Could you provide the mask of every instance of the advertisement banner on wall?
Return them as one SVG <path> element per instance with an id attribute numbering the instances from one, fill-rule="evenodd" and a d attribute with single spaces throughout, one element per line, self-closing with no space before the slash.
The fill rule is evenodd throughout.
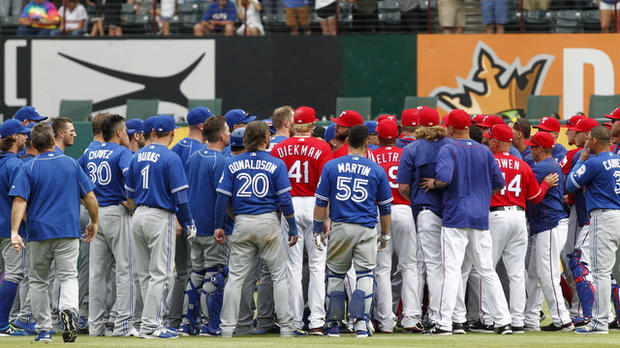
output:
<path id="1" fill-rule="evenodd" d="M 562 118 L 580 112 L 588 113 L 590 95 L 612 95 L 620 92 L 614 81 L 620 81 L 620 37 L 612 34 L 512 34 L 504 35 L 418 35 L 418 96 L 438 96 L 438 106 L 445 112 L 455 108 L 463 109 L 472 114 L 483 114 L 525 112 L 528 95 L 561 95 L 559 113 Z"/>

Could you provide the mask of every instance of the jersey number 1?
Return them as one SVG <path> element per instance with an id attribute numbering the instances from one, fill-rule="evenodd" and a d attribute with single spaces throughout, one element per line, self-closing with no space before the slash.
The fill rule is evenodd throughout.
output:
<path id="1" fill-rule="evenodd" d="M 146 165 L 141 171 L 142 181 L 142 188 L 145 189 L 149 189 L 149 173 L 150 165 Z"/>

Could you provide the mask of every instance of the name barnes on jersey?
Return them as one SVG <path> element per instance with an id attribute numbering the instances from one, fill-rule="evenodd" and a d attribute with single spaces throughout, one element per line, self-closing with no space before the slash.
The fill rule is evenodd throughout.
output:
<path id="1" fill-rule="evenodd" d="M 269 172 L 273 174 L 277 168 L 277 165 L 271 162 L 263 160 L 258 159 L 254 159 L 250 160 L 246 159 L 244 160 L 240 160 L 234 161 L 228 165 L 229 171 L 233 174 L 237 171 L 247 169 L 260 170 L 264 170 Z"/>
<path id="2" fill-rule="evenodd" d="M 350 173 L 354 173 L 365 176 L 368 176 L 371 170 L 371 168 L 367 166 L 364 165 L 347 162 L 343 163 L 339 163 L 337 166 L 338 172 L 341 173 L 346 172 Z"/>
<path id="3" fill-rule="evenodd" d="M 289 146 L 284 146 L 277 148 L 278 156 L 281 158 L 288 156 L 306 156 L 318 160 L 323 152 L 322 150 L 317 149 L 313 146 L 303 145 L 287 145 Z"/>

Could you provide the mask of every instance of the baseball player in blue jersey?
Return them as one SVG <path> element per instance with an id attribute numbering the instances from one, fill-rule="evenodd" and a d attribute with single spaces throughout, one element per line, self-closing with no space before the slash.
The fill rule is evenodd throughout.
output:
<path id="1" fill-rule="evenodd" d="M 126 147 L 129 143 L 123 116 L 112 115 L 103 120 L 102 129 L 104 143 L 89 148 L 77 161 L 96 187 L 94 191 L 99 204 L 99 225 L 97 237 L 90 243 L 89 268 L 89 335 L 94 336 L 104 336 L 105 315 L 107 311 L 106 296 L 106 287 L 100 285 L 102 279 L 112 272 L 112 267 L 115 263 L 115 279 L 111 279 L 115 289 L 115 318 L 110 318 L 114 323 L 113 336 L 139 336 L 133 325 L 134 285 L 132 263 L 132 240 L 129 215 L 124 187 L 124 177 L 133 157 L 131 151 Z"/>
<path id="2" fill-rule="evenodd" d="M 56 279 L 60 285 L 59 305 L 60 317 L 64 326 L 63 338 L 64 342 L 74 342 L 77 336 L 76 324 L 78 305 L 77 261 L 79 250 L 79 238 L 83 236 L 86 242 L 90 242 L 97 233 L 98 209 L 92 183 L 76 162 L 72 159 L 55 151 L 53 133 L 50 126 L 42 124 L 34 127 L 31 133 L 32 144 L 41 154 L 21 167 L 12 184 L 9 196 L 14 197 L 11 224 L 11 240 L 14 248 L 18 251 L 26 247 L 18 233 L 22 219 L 26 216 L 26 239 L 29 251 L 30 297 L 33 314 L 36 320 L 36 330 L 38 334 L 34 341 L 51 342 L 52 322 L 49 299 L 49 281 L 50 263 L 54 262 Z M 84 235 L 80 234 L 79 219 L 80 197 L 84 200 L 92 222 L 86 227 Z"/>
<path id="3" fill-rule="evenodd" d="M 438 152 L 442 146 L 453 141 L 446 137 L 446 128 L 439 126 L 439 117 L 435 109 L 423 108 L 419 114 L 419 127 L 416 133 L 417 140 L 404 147 L 397 174 L 397 180 L 402 196 L 410 199 L 412 209 L 416 225 L 422 255 L 426 272 L 426 283 L 428 287 L 429 302 L 428 307 L 428 316 L 431 322 L 437 322 L 439 318 L 439 311 L 443 276 L 441 246 L 442 204 L 442 191 L 434 190 L 426 192 L 420 186 L 420 179 L 434 176 Z M 463 329 L 455 326 L 456 330 Z"/>
<path id="4" fill-rule="evenodd" d="M 144 120 L 143 128 L 144 146 L 148 146 L 148 145 L 152 144 L 153 140 L 152 133 L 153 135 L 155 121 L 156 122 L 161 116 L 159 115 L 155 115 L 149 117 Z"/>
<path id="5" fill-rule="evenodd" d="M 248 116 L 247 112 L 241 109 L 230 109 L 225 115 L 226 121 L 229 127 L 231 134 L 235 130 L 241 128 L 245 128 L 248 124 L 257 118 L 254 116 Z M 230 144 L 221 152 L 227 157 L 231 156 Z"/>
<path id="6" fill-rule="evenodd" d="M 166 148 L 173 141 L 175 125 L 171 117 L 158 116 L 154 120 L 151 133 L 152 143 L 136 153 L 125 176 L 125 184 L 130 204 L 137 206 L 132 223 L 132 233 L 134 237 L 134 273 L 139 279 L 143 304 L 140 334 L 141 338 L 178 338 L 177 334 L 166 329 L 162 320 L 165 310 L 165 304 L 173 265 L 176 223 L 174 215 L 176 210 L 179 221 L 191 240 L 195 235 L 195 227 L 188 204 L 187 192 L 188 186 L 186 176 L 179 156 Z"/>
<path id="7" fill-rule="evenodd" d="M 443 146 L 438 153 L 435 179 L 423 179 L 422 187 L 426 189 L 438 189 L 445 188 L 443 193 L 442 254 L 444 261 L 443 281 L 438 319 L 431 333 L 445 335 L 452 334 L 453 313 L 457 304 L 464 308 L 463 288 L 473 264 L 481 278 L 481 286 L 486 294 L 482 300 L 494 321 L 497 334 L 511 334 L 511 317 L 499 278 L 496 274 L 492 257 L 491 236 L 488 230 L 490 201 L 492 195 L 504 187 L 505 183 L 500 170 L 492 154 L 488 148 L 469 139 L 470 116 L 465 112 L 457 109 L 450 112 L 447 125 L 449 134 L 453 136 L 454 142 Z M 461 323 L 465 321 L 464 312 L 461 318 L 457 316 L 456 321 Z M 463 277 L 463 284 L 451 281 Z"/>
<path id="8" fill-rule="evenodd" d="M 295 334 L 293 319 L 288 310 L 288 291 L 285 262 L 287 257 L 277 212 L 281 210 L 289 225 L 289 247 L 297 242 L 297 230 L 290 193 L 291 188 L 284 162 L 269 155 L 265 150 L 269 143 L 269 130 L 265 123 L 257 121 L 249 124 L 245 132 L 244 141 L 247 152 L 228 159 L 217 189 L 218 195 L 216 202 L 215 229 L 214 237 L 222 245 L 226 240 L 223 228 L 227 207 L 231 201 L 234 218 L 234 229 L 229 238 L 230 253 L 229 258 L 229 278 L 224 290 L 224 299 L 221 314 L 221 332 L 224 337 L 232 337 L 238 318 L 241 289 L 250 267 L 258 256 L 267 267 L 272 278 L 276 313 L 280 326 L 280 336 L 289 337 Z"/>
<path id="9" fill-rule="evenodd" d="M 172 328 L 177 328 L 180 324 L 183 311 L 183 294 L 187 286 L 189 278 L 190 261 L 189 248 L 186 236 L 183 232 L 181 235 L 176 238 L 175 263 L 175 271 L 173 285 L 170 293 L 168 305 L 169 309 L 167 317 L 168 323 Z M 186 119 L 189 126 L 189 134 L 174 145 L 171 150 L 179 155 L 188 176 L 187 167 L 187 163 L 190 156 L 202 148 L 204 143 L 202 132 L 203 122 L 213 115 L 207 107 L 195 107 L 189 111 Z"/>
<path id="10" fill-rule="evenodd" d="M 522 158 L 530 167 L 534 165 L 535 161 L 533 160 L 530 147 L 525 143 L 530 137 L 531 131 L 531 127 L 530 123 L 527 119 L 523 118 L 515 118 L 510 125 L 513 130 L 513 140 L 512 145 L 517 149 L 520 154 Z"/>
<path id="11" fill-rule="evenodd" d="M 17 120 L 9 118 L 0 127 L 0 163 L 0 264 L 5 275 L 0 288 L 0 336 L 21 336 L 27 333 L 17 329 L 9 323 L 9 315 L 18 291 L 18 287 L 24 276 L 25 270 L 26 250 L 21 255 L 15 252 L 11 243 L 10 233 L 12 200 L 9 196 L 9 191 L 14 178 L 22 164 L 21 160 L 17 157 L 17 153 L 23 149 L 30 130 Z"/>
<path id="12" fill-rule="evenodd" d="M 127 134 L 129 139 L 129 149 L 134 153 L 143 147 L 145 142 L 144 139 L 144 122 L 140 119 L 131 119 L 126 121 Z"/>
<path id="13" fill-rule="evenodd" d="M 291 106 L 285 105 L 275 109 L 272 116 L 272 122 L 275 133 L 270 139 L 270 144 L 266 151 L 270 152 L 275 145 L 285 140 L 290 137 L 292 137 L 295 133 L 293 126 L 294 110 Z"/>
<path id="14" fill-rule="evenodd" d="M 191 261 L 192 271 L 185 291 L 183 319 L 179 331 L 185 334 L 194 333 L 199 330 L 200 334 L 207 336 L 220 334 L 220 313 L 223 300 L 223 293 L 224 285 L 227 274 L 227 257 L 224 246 L 217 244 L 213 237 L 215 209 L 213 203 L 217 198 L 216 188 L 227 160 L 221 152 L 229 142 L 230 133 L 224 117 L 216 115 L 205 122 L 202 129 L 203 139 L 209 143 L 189 158 L 188 165 L 188 181 L 190 186 L 189 195 L 190 209 L 195 219 L 197 231 L 197 235 L 191 244 Z"/>
<path id="15" fill-rule="evenodd" d="M 371 336 L 371 326 L 370 319 L 374 294 L 374 270 L 377 264 L 377 240 L 381 251 L 386 248 L 390 238 L 391 206 L 392 196 L 387 175 L 380 166 L 364 157 L 368 147 L 368 129 L 361 124 L 350 128 L 348 134 L 348 155 L 330 161 L 324 166 L 320 181 L 315 194 L 316 202 L 314 213 L 314 225 L 315 245 L 319 248 L 327 244 L 326 277 L 327 336 L 339 337 L 339 322 L 345 318 L 345 296 L 344 277 L 351 267 L 355 269 L 357 282 L 348 304 L 349 317 L 356 319 L 354 327 L 357 338 Z M 323 233 L 328 204 L 332 227 L 330 233 Z M 380 212 L 381 234 L 377 237 L 377 205 Z M 325 242 L 329 235 L 329 243 Z"/>
<path id="16" fill-rule="evenodd" d="M 528 204 L 527 214 L 529 223 L 529 233 L 533 236 L 530 241 L 531 247 L 527 272 L 527 297 L 525 312 L 525 331 L 573 331 L 574 327 L 563 299 L 560 284 L 561 269 L 560 264 L 560 253 L 566 242 L 568 230 L 568 217 L 563 207 L 564 188 L 561 184 L 548 190 L 544 198 L 539 204 Z M 565 178 L 558 163 L 552 156 L 554 138 L 547 132 L 537 132 L 527 143 L 531 148 L 533 158 L 536 162 L 532 169 L 539 183 L 548 175 L 552 173 L 557 173 L 561 183 Z M 552 323 L 539 329 L 539 313 L 542 309 L 542 299 L 543 295 L 549 307 Z"/>
<path id="17" fill-rule="evenodd" d="M 563 161 L 566 155 L 567 151 L 562 144 L 556 142 L 558 137 L 561 126 L 559 120 L 554 117 L 547 116 L 542 118 L 537 126 L 533 126 L 540 131 L 548 132 L 554 140 L 554 145 L 552 151 L 552 156 L 559 164 Z"/>
<path id="18" fill-rule="evenodd" d="M 17 111 L 14 115 L 14 119 L 15 119 L 22 123 L 24 126 L 33 125 L 48 119 L 49 117 L 41 116 L 34 107 L 30 106 L 24 106 L 17 110 Z M 25 154 L 25 149 L 23 149 L 18 152 L 18 156 Z"/>
<path id="19" fill-rule="evenodd" d="M 68 147 L 73 146 L 75 139 L 77 135 L 75 128 L 71 119 L 64 117 L 59 117 L 52 120 L 52 128 L 54 132 L 55 141 L 57 150 L 58 150 L 64 153 Z"/>
<path id="20" fill-rule="evenodd" d="M 589 334 L 608 334 L 608 325 L 614 319 L 609 317 L 610 311 L 611 283 L 611 274 L 616 279 L 620 279 L 620 243 L 620 190 L 620 156 L 609 152 L 609 145 L 610 132 L 603 126 L 596 126 L 590 132 L 587 141 L 576 164 L 568 175 L 566 190 L 573 192 L 585 186 L 586 208 L 591 218 L 590 269 L 593 276 L 595 292 L 591 322 L 583 328 L 577 329 L 576 333 Z"/>

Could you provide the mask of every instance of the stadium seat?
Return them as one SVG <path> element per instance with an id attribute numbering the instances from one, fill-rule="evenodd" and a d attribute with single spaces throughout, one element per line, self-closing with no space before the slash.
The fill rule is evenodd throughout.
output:
<path id="1" fill-rule="evenodd" d="M 424 97 L 410 96 L 406 96 L 404 100 L 404 109 L 413 108 L 419 106 L 424 106 L 432 108 L 437 108 L 437 101 L 438 101 L 437 97 Z"/>
<path id="2" fill-rule="evenodd" d="M 382 29 L 388 31 L 399 30 L 400 25 L 401 21 L 401 14 L 399 5 L 398 1 L 394 0 L 383 0 L 377 2 L 379 24 Z"/>
<path id="3" fill-rule="evenodd" d="M 558 95 L 540 96 L 542 95 L 529 95 L 528 98 L 526 110 L 526 118 L 531 119 L 540 119 L 540 118 L 558 113 L 560 100 L 560 96 Z"/>
<path id="4" fill-rule="evenodd" d="M 347 110 L 353 110 L 359 112 L 362 117 L 367 120 L 370 120 L 371 116 L 371 97 L 337 97 L 336 106 L 336 115 L 338 116 L 342 111 Z"/>
<path id="5" fill-rule="evenodd" d="M 555 26 L 553 31 L 557 33 L 577 33 L 583 31 L 582 19 L 582 15 L 581 11 L 573 10 L 563 10 L 555 12 Z"/>
<path id="6" fill-rule="evenodd" d="M 600 32 L 600 11 L 598 10 L 592 10 L 588 11 L 584 11 L 583 14 L 583 27 L 585 32 Z"/>
<path id="7" fill-rule="evenodd" d="M 591 118 L 604 118 L 608 114 L 609 114 L 616 108 L 620 106 L 620 94 L 612 95 L 595 95 L 590 95 L 588 115 Z"/>
<path id="8" fill-rule="evenodd" d="M 187 14 L 198 13 L 199 11 L 199 7 L 197 3 L 189 3 L 185 2 L 183 3 L 179 3 L 177 9 L 179 14 Z"/>
<path id="9" fill-rule="evenodd" d="M 208 108 L 214 115 L 220 115 L 221 113 L 222 103 L 222 99 L 221 98 L 217 98 L 215 99 L 192 99 L 188 100 L 188 107 L 187 105 L 188 110 L 192 109 L 192 108 L 200 106 L 204 106 Z"/>
<path id="10" fill-rule="evenodd" d="M 352 7 L 351 3 L 347 2 L 340 2 L 338 12 L 338 32 L 346 32 L 351 30 L 352 20 Z"/>
<path id="11" fill-rule="evenodd" d="M 66 100 L 62 99 L 60 105 L 59 116 L 71 118 L 74 121 L 88 121 L 91 115 L 93 106 L 93 100 Z"/>
<path id="12" fill-rule="evenodd" d="M 534 11 L 530 11 L 524 12 L 524 22 L 525 32 L 550 32 L 552 28 L 553 24 L 552 14 L 547 11 L 536 10 Z"/>
<path id="13" fill-rule="evenodd" d="M 139 118 L 144 119 L 150 116 L 158 114 L 158 107 L 159 99 L 127 99 L 126 108 L 126 119 L 135 118 Z"/>
<path id="14" fill-rule="evenodd" d="M 0 23 L 2 30 L 2 35 L 7 36 L 11 35 L 15 35 L 17 31 L 19 16 L 11 16 L 9 17 L 4 17 L 0 18 Z"/>

